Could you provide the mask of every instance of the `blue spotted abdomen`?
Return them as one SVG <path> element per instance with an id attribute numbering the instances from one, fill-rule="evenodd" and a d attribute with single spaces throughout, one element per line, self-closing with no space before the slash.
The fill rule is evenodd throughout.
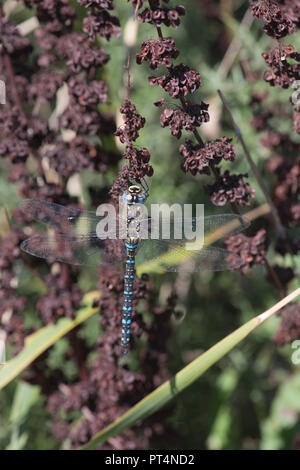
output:
<path id="1" fill-rule="evenodd" d="M 137 243 L 131 244 L 127 241 L 125 244 L 127 254 L 125 271 L 124 286 L 124 299 L 122 313 L 122 334 L 121 338 L 122 356 L 127 356 L 129 347 L 131 327 L 132 317 L 132 310 L 134 285 L 135 271 L 135 259 L 137 247 Z"/>

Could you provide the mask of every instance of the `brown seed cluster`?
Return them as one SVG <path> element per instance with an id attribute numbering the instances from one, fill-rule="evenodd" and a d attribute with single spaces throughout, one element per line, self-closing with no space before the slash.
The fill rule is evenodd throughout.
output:
<path id="1" fill-rule="evenodd" d="M 193 94 L 201 85 L 201 80 L 200 75 L 197 71 L 192 70 L 187 66 L 182 64 L 178 64 L 180 65 L 171 68 L 168 73 L 160 77 L 149 77 L 149 81 L 151 86 L 157 85 L 164 90 L 169 94 L 171 98 L 177 98 L 181 96 L 185 96 L 188 94 Z"/>
<path id="2" fill-rule="evenodd" d="M 250 205 L 250 201 L 254 198 L 255 190 L 248 185 L 243 179 L 249 175 L 243 174 L 234 175 L 230 174 L 227 169 L 222 176 L 220 173 L 215 183 L 211 185 L 206 185 L 206 191 L 209 195 L 213 203 L 218 206 L 223 206 L 227 203 L 236 203 L 242 206 L 246 206 Z"/>
<path id="3" fill-rule="evenodd" d="M 235 157 L 235 150 L 231 143 L 232 139 L 224 137 L 221 139 L 210 142 L 206 142 L 203 147 L 199 144 L 193 145 L 192 141 L 186 139 L 186 143 L 181 145 L 179 150 L 184 159 L 182 167 L 185 173 L 189 172 L 193 175 L 199 174 L 211 174 L 212 168 L 219 164 L 223 160 L 234 161 Z"/>
<path id="4" fill-rule="evenodd" d="M 255 235 L 251 237 L 241 234 L 233 235 L 227 238 L 225 242 L 229 251 L 233 252 L 235 254 L 239 255 L 242 260 L 242 264 L 239 268 L 242 272 L 246 272 L 250 268 L 255 265 L 263 265 L 265 262 L 267 250 L 266 241 L 266 232 L 264 229 L 260 229 Z M 229 266 L 231 261 L 231 255 L 229 255 L 228 260 Z M 234 263 L 234 255 L 232 259 Z"/>
<path id="5" fill-rule="evenodd" d="M 262 55 L 266 63 L 271 68 L 264 73 L 264 78 L 270 85 L 284 88 L 288 88 L 300 79 L 300 53 L 295 52 L 294 47 L 290 45 L 283 47 L 276 47 L 270 50 L 268 54 L 264 53 Z"/>
<path id="6" fill-rule="evenodd" d="M 189 138 L 180 146 L 179 150 L 184 159 L 181 168 L 185 173 L 189 172 L 193 175 L 199 174 L 214 174 L 217 178 L 216 184 L 207 186 L 207 191 L 214 205 L 223 205 L 228 202 L 248 205 L 255 192 L 243 181 L 242 177 L 247 175 L 234 175 L 230 176 L 228 170 L 221 178 L 217 165 L 223 160 L 234 161 L 235 153 L 229 138 L 224 137 L 213 142 L 203 142 L 198 132 L 198 128 L 209 121 L 208 104 L 202 101 L 198 104 L 193 102 L 190 97 L 199 89 L 202 84 L 200 74 L 183 63 L 173 64 L 179 53 L 173 38 L 163 38 L 161 26 L 176 26 L 179 20 L 180 12 L 184 13 L 181 6 L 175 7 L 173 14 L 176 19 L 176 25 L 163 19 L 173 10 L 164 6 L 161 0 L 149 1 L 149 6 L 138 16 L 141 22 L 148 22 L 154 26 L 158 34 L 158 39 L 149 39 L 142 43 L 141 51 L 136 57 L 137 64 L 148 62 L 151 69 L 155 70 L 164 66 L 168 71 L 162 75 L 149 77 L 149 82 L 151 86 L 157 85 L 167 93 L 173 100 L 178 100 L 178 105 L 168 105 L 163 97 L 153 104 L 161 109 L 160 123 L 162 127 L 168 127 L 175 138 L 180 139 L 183 132 L 192 133 L 196 139 L 196 143 Z M 145 2 L 132 2 L 136 9 L 141 9 Z"/>
<path id="7" fill-rule="evenodd" d="M 138 16 L 138 20 L 142 23 L 149 23 L 156 26 L 160 27 L 164 25 L 168 27 L 173 26 L 171 27 L 177 28 L 180 24 L 180 17 L 185 14 L 185 8 L 181 5 L 174 8 L 164 7 L 160 7 L 158 1 L 152 1 L 151 3 L 153 8 L 145 8 Z"/>
<path id="8" fill-rule="evenodd" d="M 280 312 L 282 320 L 275 334 L 274 339 L 276 345 L 281 346 L 292 343 L 295 339 L 299 339 L 300 335 L 300 303 L 299 302 L 288 305 L 283 309 Z"/>
<path id="9" fill-rule="evenodd" d="M 167 39 L 159 40 L 153 39 L 142 42 L 141 47 L 141 51 L 136 56 L 136 60 L 138 64 L 142 64 L 144 62 L 149 62 L 150 69 L 156 69 L 163 65 L 169 68 L 172 66 L 172 59 L 176 59 L 179 53 L 172 38 L 165 38 Z"/>
<path id="10" fill-rule="evenodd" d="M 264 74 L 264 80 L 272 86 L 287 88 L 294 87 L 299 79 L 300 71 L 299 63 L 300 59 L 299 52 L 295 51 L 293 46 L 284 44 L 283 38 L 289 35 L 296 35 L 296 30 L 299 26 L 300 14 L 300 8 L 298 0 L 286 0 L 282 1 L 276 0 L 251 0 L 250 7 L 255 17 L 263 20 L 265 24 L 263 29 L 267 35 L 277 40 L 277 45 L 273 47 L 266 53 L 261 54 L 270 68 Z M 299 104 L 294 108 L 293 121 L 294 131 L 300 134 L 299 123 Z"/>
<path id="11" fill-rule="evenodd" d="M 299 5 L 292 1 L 279 2 L 276 0 L 251 0 L 250 7 L 255 17 L 261 19 L 265 22 L 264 31 L 270 36 L 279 39 L 295 33 L 299 17 Z"/>

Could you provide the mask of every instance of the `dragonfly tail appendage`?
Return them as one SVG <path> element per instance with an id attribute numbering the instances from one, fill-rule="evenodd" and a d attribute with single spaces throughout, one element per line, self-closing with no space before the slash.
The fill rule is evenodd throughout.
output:
<path id="1" fill-rule="evenodd" d="M 125 245 L 127 253 L 125 273 L 124 286 L 124 300 L 123 304 L 122 315 L 121 356 L 123 357 L 127 357 L 129 348 L 130 337 L 132 317 L 133 303 L 134 277 L 135 279 L 135 258 L 136 254 L 137 244 L 131 244 L 127 242 Z"/>

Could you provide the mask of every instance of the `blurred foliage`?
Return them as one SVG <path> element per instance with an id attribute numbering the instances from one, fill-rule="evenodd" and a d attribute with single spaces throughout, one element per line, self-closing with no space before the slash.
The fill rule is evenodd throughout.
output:
<path id="1" fill-rule="evenodd" d="M 292 349 L 289 345 L 279 350 L 272 342 L 272 336 L 280 319 L 272 318 L 240 345 L 176 398 L 166 422 L 172 430 L 168 440 L 153 442 L 151 447 L 158 449 L 290 449 L 296 432 L 300 430 L 299 414 L 300 368 L 291 362 Z M 265 105 L 281 102 L 287 104 L 291 91 L 269 87 L 262 79 L 265 66 L 261 54 L 271 42 L 256 20 L 248 31 L 243 31 L 239 25 L 247 8 L 247 2 L 233 0 L 225 10 L 223 2 L 215 2 L 220 8 L 220 18 L 206 18 L 205 3 L 198 0 L 190 0 L 186 3 L 187 13 L 180 28 L 171 32 L 181 53 L 178 60 L 190 65 L 201 74 L 203 86 L 194 99 L 208 101 L 211 105 L 212 138 L 228 135 L 233 138 L 238 157 L 231 168 L 239 172 L 250 172 L 247 163 L 215 91 L 220 87 L 228 101 L 261 174 L 265 176 L 265 161 L 272 156 L 260 144 L 258 133 L 250 126 L 252 114 L 249 102 L 254 91 L 269 91 Z M 173 331 L 169 343 L 169 366 L 171 373 L 175 373 L 194 358 L 242 324 L 278 301 L 278 292 L 265 278 L 265 268 L 256 268 L 244 275 L 237 272 L 216 273 L 200 273 L 192 277 L 180 275 L 153 276 L 159 300 L 163 305 L 174 283 L 178 292 L 181 315 L 173 319 Z M 154 36 L 153 27 L 145 24 L 139 27 L 138 41 L 131 60 L 132 99 L 140 113 L 146 117 L 147 123 L 137 144 L 150 149 L 154 175 L 151 182 L 149 203 L 156 202 L 205 203 L 206 215 L 221 212 L 213 206 L 203 191 L 203 185 L 211 180 L 208 176 L 186 176 L 180 169 L 179 142 L 169 134 L 169 130 L 160 128 L 158 109 L 152 103 L 164 96 L 164 92 L 148 83 L 149 70 L 147 66 L 137 66 L 133 58 L 142 40 Z M 0 393 L 0 449 L 43 449 L 66 448 L 68 443 L 55 442 L 50 433 L 50 422 L 39 387 L 30 385 L 18 378 Z M 102 45 L 111 58 L 105 69 L 104 78 L 109 84 L 109 102 L 102 107 L 116 113 L 124 96 L 124 64 L 127 59 L 127 50 L 122 36 Z M 221 78 L 219 69 L 223 54 L 220 43 L 225 37 L 227 42 L 235 36 L 242 42 L 241 54 L 250 69 L 258 74 L 257 81 L 245 81 L 239 62 L 235 60 L 226 79 Z M 23 314 L 29 323 L 39 324 L 33 306 L 41 290 L 41 285 L 34 285 L 24 267 L 19 266 L 19 294 L 29 296 L 32 302 Z M 54 373 L 62 368 L 71 381 L 77 371 L 71 362 L 62 366 L 60 358 L 67 345 L 67 339 L 62 338 L 48 354 L 47 363 Z M 18 202 L 15 186 L 6 182 L 3 164 L 0 168 L 0 200 L 6 207 L 12 207 Z M 98 323 L 95 315 L 81 326 L 80 335 L 90 344 L 94 344 L 99 333 Z M 96 287 L 96 271 L 83 268 L 80 283 L 86 292 Z M 130 6 L 123 0 L 116 0 L 117 11 L 123 28 L 132 13 Z M 265 203 L 264 197 L 250 173 L 249 178 L 251 186 L 257 189 L 253 207 Z M 280 120 L 277 128 L 291 133 L 291 121 Z M 99 186 L 105 186 L 103 179 L 87 173 L 82 178 L 98 178 Z M 16 21 L 24 21 L 24 12 L 15 14 Z M 110 183 L 117 175 L 109 173 L 104 179 Z M 264 219 L 255 223 L 257 227 L 265 226 L 268 222 Z M 270 247 L 270 262 L 278 260 Z M 290 289 L 297 288 L 297 279 L 290 284 Z M 292 39 L 294 45 L 300 44 L 300 37 Z M 41 275 L 49 268 L 41 264 Z M 264 178 L 268 187 L 271 182 Z"/>

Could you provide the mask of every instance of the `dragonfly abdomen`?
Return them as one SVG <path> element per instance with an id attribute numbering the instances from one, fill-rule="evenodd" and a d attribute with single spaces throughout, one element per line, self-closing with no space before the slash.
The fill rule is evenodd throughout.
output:
<path id="1" fill-rule="evenodd" d="M 121 340 L 122 356 L 127 356 L 129 347 L 131 327 L 132 317 L 134 285 L 135 271 L 135 259 L 137 247 L 137 243 L 126 242 L 125 244 L 127 256 L 126 260 L 124 282 L 124 298 L 122 312 L 122 321 Z"/>

